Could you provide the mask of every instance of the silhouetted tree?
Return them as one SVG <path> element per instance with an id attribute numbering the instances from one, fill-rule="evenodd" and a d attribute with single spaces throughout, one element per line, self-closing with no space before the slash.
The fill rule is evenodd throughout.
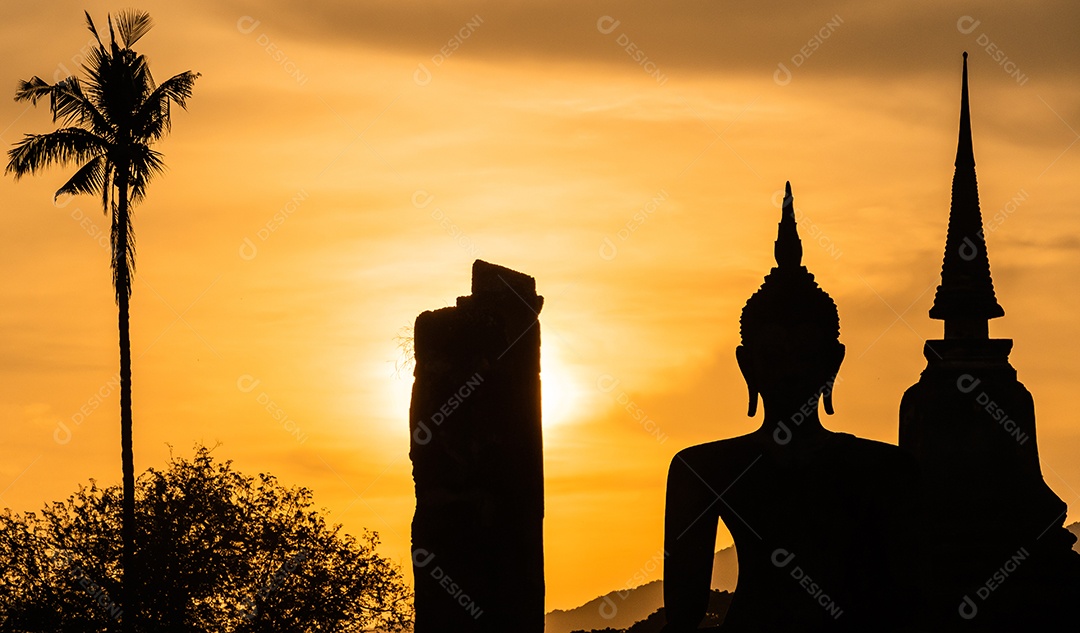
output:
<path id="1" fill-rule="evenodd" d="M 341 533 L 341 525 L 328 526 L 323 516 L 313 509 L 310 489 L 284 487 L 270 474 L 248 477 L 232 469 L 231 461 L 215 461 L 207 447 L 198 447 L 192 459 L 172 458 L 166 471 L 148 470 L 138 478 L 135 497 L 138 516 L 137 554 L 145 585 L 139 626 L 158 632 L 352 632 L 372 629 L 403 630 L 412 622 L 412 597 L 398 567 L 377 553 L 378 534 L 365 532 L 359 539 Z M 101 488 L 92 480 L 64 501 L 50 503 L 40 513 L 4 511 L 0 519 L 0 630 L 5 633 L 105 631 L 114 628 L 122 613 L 115 598 L 120 586 L 121 492 L 118 486 Z"/>
<path id="2" fill-rule="evenodd" d="M 6 171 L 18 177 L 40 171 L 54 164 L 80 164 L 79 169 L 54 195 L 100 194 L 105 212 L 111 214 L 112 273 L 119 315 L 121 401 L 121 452 L 124 485 L 123 568 L 128 578 L 121 593 L 123 606 L 134 606 L 134 589 L 139 583 L 136 569 L 132 567 L 134 472 L 132 449 L 131 367 L 129 324 L 129 305 L 135 261 L 135 241 L 131 218 L 134 206 L 143 199 L 150 178 L 163 170 L 162 155 L 150 147 L 171 129 L 170 107 L 173 102 L 184 108 L 199 74 L 187 71 L 156 85 L 145 57 L 130 48 L 153 27 L 148 13 L 128 9 L 118 14 L 115 27 L 109 15 L 109 45 L 104 44 L 87 12 L 87 25 L 98 45 L 90 50 L 83 68 L 87 76 L 84 83 L 74 76 L 50 84 L 36 76 L 19 84 L 15 99 L 35 103 L 48 96 L 54 123 L 59 122 L 64 126 L 48 134 L 28 134 L 10 150 Z M 124 621 L 125 632 L 134 630 L 129 618 Z"/>

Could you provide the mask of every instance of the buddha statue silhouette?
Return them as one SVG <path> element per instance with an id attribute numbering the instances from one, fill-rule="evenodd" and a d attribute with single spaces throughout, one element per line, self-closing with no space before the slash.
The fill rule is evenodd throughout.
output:
<path id="1" fill-rule="evenodd" d="M 837 306 L 801 262 L 802 251 L 788 182 L 775 248 L 776 265 L 746 305 L 741 317 L 741 343 L 735 354 L 749 391 L 749 416 L 755 416 L 759 394 L 764 407 L 762 426 L 747 435 L 690 447 L 679 452 L 672 460 L 667 483 L 664 586 L 666 633 L 696 630 L 706 613 L 718 519 L 722 519 L 733 537 L 738 557 L 738 585 L 720 631 L 907 631 L 919 607 L 913 577 L 912 501 L 917 484 L 913 460 L 898 447 L 824 429 L 818 416 L 819 400 L 828 414 L 833 414 L 833 387 L 846 350 L 840 342 Z"/>

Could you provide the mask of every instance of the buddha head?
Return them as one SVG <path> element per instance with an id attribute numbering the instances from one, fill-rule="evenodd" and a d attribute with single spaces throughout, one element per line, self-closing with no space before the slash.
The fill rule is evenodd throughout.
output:
<path id="1" fill-rule="evenodd" d="M 788 182 L 774 252 L 777 264 L 765 278 L 763 284 L 747 301 L 740 320 L 742 344 L 736 349 L 736 358 L 747 384 L 749 396 L 748 416 L 756 415 L 759 394 L 766 405 L 783 409 L 811 404 L 815 407 L 819 397 L 823 400 L 826 413 L 832 414 L 832 385 L 844 357 L 845 348 L 839 341 L 839 319 L 836 305 L 827 293 L 817 285 L 812 274 L 801 263 L 802 249 L 797 230 L 790 184 Z"/>

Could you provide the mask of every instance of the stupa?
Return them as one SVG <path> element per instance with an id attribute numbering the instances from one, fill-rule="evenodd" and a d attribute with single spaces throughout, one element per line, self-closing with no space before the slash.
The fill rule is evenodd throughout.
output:
<path id="1" fill-rule="evenodd" d="M 920 540 L 925 546 L 920 581 L 927 605 L 926 617 L 942 630 L 1043 630 L 1032 626 L 1076 625 L 1074 605 L 1080 601 L 1080 557 L 1070 549 L 1075 539 L 1063 526 L 1067 506 L 1043 480 L 1038 453 L 1033 399 L 1008 360 L 1013 340 L 990 338 L 988 321 L 1005 315 L 995 296 L 981 218 L 970 120 L 967 61 L 964 53 L 959 131 L 948 228 L 941 278 L 929 317 L 944 321 L 944 338 L 926 341 L 923 351 L 928 364 L 919 381 L 905 392 L 900 408 L 899 444 L 916 458 L 924 482 Z"/>

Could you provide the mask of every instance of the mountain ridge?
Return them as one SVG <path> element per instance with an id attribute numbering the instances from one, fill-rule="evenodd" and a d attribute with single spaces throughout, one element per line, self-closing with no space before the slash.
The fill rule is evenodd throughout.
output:
<path id="1" fill-rule="evenodd" d="M 615 629 L 625 629 L 647 618 L 663 605 L 663 580 L 654 580 L 642 585 L 609 592 L 591 600 L 580 606 L 569 610 L 554 610 L 545 615 L 545 633 L 570 633 L 574 631 L 610 628 Z M 737 559 L 734 547 L 730 546 L 714 553 L 712 580 L 712 589 L 733 593 L 737 578 Z"/>

